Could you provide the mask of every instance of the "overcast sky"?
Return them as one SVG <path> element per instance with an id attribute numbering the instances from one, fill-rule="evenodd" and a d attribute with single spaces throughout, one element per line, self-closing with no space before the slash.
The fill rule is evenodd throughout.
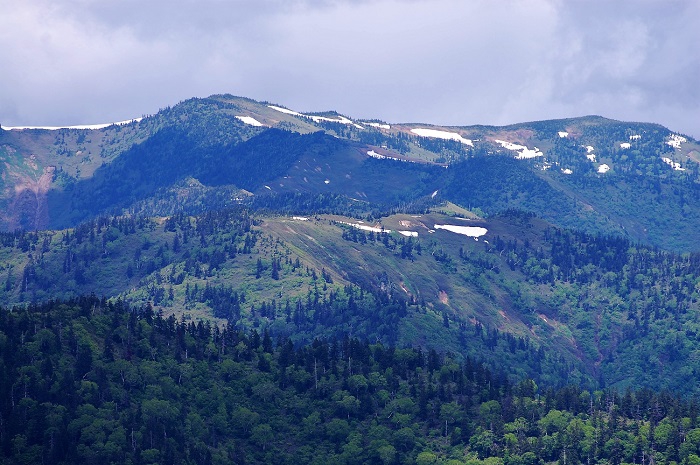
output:
<path id="1" fill-rule="evenodd" d="M 336 110 L 353 118 L 377 118 L 392 122 L 425 122 L 448 125 L 501 124 L 593 114 L 624 120 L 656 122 L 700 139 L 700 0 L 571 1 L 567 0 L 205 0 L 0 0 L 0 125 L 70 125 L 117 121 L 152 113 L 187 98 L 226 93 L 279 103 L 298 111 Z"/>

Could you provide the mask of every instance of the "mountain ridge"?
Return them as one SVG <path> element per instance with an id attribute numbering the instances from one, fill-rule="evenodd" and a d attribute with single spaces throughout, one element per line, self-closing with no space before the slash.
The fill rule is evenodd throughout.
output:
<path id="1" fill-rule="evenodd" d="M 302 114 L 277 105 L 225 95 L 185 101 L 139 121 L 93 129 L 0 130 L 0 368 L 0 454 L 12 463 L 99 461 L 154 463 L 286 462 L 393 463 L 457 463 L 502 465 L 592 461 L 598 463 L 694 463 L 700 461 L 697 396 L 700 392 L 700 154 L 697 142 L 653 123 L 625 123 L 594 116 L 511 125 L 455 127 L 352 119 L 334 111 Z"/>
<path id="2" fill-rule="evenodd" d="M 64 210 L 54 208 L 46 198 L 70 196 L 72 187 L 114 163 L 164 130 L 178 131 L 191 140 L 191 151 L 223 154 L 254 136 L 275 128 L 302 135 L 321 131 L 349 145 L 326 148 L 327 153 L 360 151 L 361 159 L 378 158 L 439 166 L 453 166 L 475 157 L 494 155 L 513 156 L 533 165 L 526 168 L 552 185 L 555 191 L 569 195 L 590 211 L 607 210 L 590 199 L 596 193 L 583 191 L 581 182 L 596 182 L 596 178 L 634 175 L 670 184 L 672 191 L 688 191 L 691 196 L 697 175 L 696 160 L 700 160 L 698 143 L 652 123 L 627 123 L 596 116 L 521 123 L 505 126 L 437 126 L 426 124 L 389 124 L 351 119 L 336 112 L 320 112 L 306 115 L 267 103 L 228 95 L 216 95 L 202 99 L 190 99 L 139 121 L 97 129 L 24 130 L 0 130 L 0 149 L 5 160 L 0 201 L 6 211 L 0 223 L 4 229 L 66 226 L 98 214 L 113 213 L 129 210 L 126 198 L 96 210 L 88 210 L 71 220 Z M 309 176 L 301 176 L 303 183 L 264 179 L 261 184 L 287 193 L 293 183 L 297 192 L 321 193 L 330 192 L 361 200 L 365 187 L 346 169 L 339 189 L 326 178 L 320 179 L 321 185 L 310 185 Z M 602 232 L 611 230 L 666 247 L 659 237 L 649 236 L 630 218 L 624 219 L 624 209 L 595 215 L 594 229 Z M 689 251 L 690 241 L 682 241 L 683 233 L 679 233 L 670 248 Z M 381 176 L 406 184 L 394 166 Z M 345 159 L 341 156 L 334 158 L 335 170 L 340 171 L 356 154 Z M 432 193 L 446 188 L 439 182 L 433 181 L 424 189 Z M 182 172 L 177 179 L 196 176 L 198 160 L 194 160 L 191 172 Z M 421 125 L 434 137 L 423 137 L 411 132 Z M 416 196 L 401 194 L 393 202 L 416 201 Z M 124 184 L 125 192 L 135 191 L 126 178 L 114 180 Z M 318 178 L 320 165 L 305 170 Z M 688 209 L 681 199 L 677 199 L 676 210 Z M 239 118 L 253 118 L 257 125 L 249 124 Z M 155 139 L 151 144 L 153 154 L 158 152 Z M 65 206 L 80 200 L 57 202 Z M 613 222 L 610 230 L 599 226 Z M 385 193 L 373 197 L 385 199 Z M 38 182 L 49 177 L 52 182 Z M 293 177 L 291 172 L 280 177 Z M 232 185 L 229 190 L 243 187 Z"/>
<path id="3" fill-rule="evenodd" d="M 363 220 L 337 215 L 292 216 L 249 213 L 246 209 L 208 211 L 195 217 L 179 214 L 163 218 L 103 217 L 63 231 L 2 233 L 0 249 L 0 301 L 10 306 L 93 293 L 187 319 L 233 323 L 242 328 L 265 328 L 301 343 L 317 337 L 339 337 L 348 332 L 355 336 L 399 346 L 420 346 L 473 357 L 518 379 L 526 376 L 551 386 L 568 382 L 586 386 L 611 386 L 621 389 L 633 385 L 690 393 L 700 390 L 692 374 L 699 370 L 693 347 L 700 331 L 696 321 L 699 299 L 695 283 L 700 279 L 699 254 L 677 255 L 632 242 L 619 236 L 593 236 L 583 232 L 561 230 L 529 213 L 511 211 L 485 219 L 453 213 L 448 205 L 422 214 L 403 213 Z"/>

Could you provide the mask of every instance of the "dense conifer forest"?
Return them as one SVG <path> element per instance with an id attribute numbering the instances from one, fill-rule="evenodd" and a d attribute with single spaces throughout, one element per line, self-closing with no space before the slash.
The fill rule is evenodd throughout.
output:
<path id="1" fill-rule="evenodd" d="M 458 361 L 453 355 L 411 348 L 398 348 L 346 337 L 296 344 L 263 330 L 243 331 L 235 327 L 189 322 L 155 313 L 151 307 L 137 308 L 89 296 L 0 311 L 0 349 L 3 355 L 0 367 L 0 447 L 4 463 L 96 463 L 311 463 L 524 464 L 551 463 L 699 463 L 700 437 L 698 402 L 657 391 L 582 390 L 578 387 L 543 388 L 527 378 L 514 383 L 470 358 Z"/>

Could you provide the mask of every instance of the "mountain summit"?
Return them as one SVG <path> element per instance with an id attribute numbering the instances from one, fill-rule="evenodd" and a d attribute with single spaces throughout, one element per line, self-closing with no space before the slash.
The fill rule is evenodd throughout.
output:
<path id="1" fill-rule="evenodd" d="M 258 201 L 271 206 L 283 195 L 335 195 L 356 209 L 387 211 L 406 204 L 449 201 L 490 214 L 509 208 L 529 210 L 561 226 L 583 228 L 592 232 L 612 232 L 671 250 L 691 250 L 699 239 L 700 213 L 696 206 L 700 146 L 696 141 L 655 124 L 619 122 L 596 116 L 525 123 L 501 127 L 487 126 L 451 127 L 354 119 L 335 112 L 301 113 L 282 106 L 228 95 L 216 95 L 203 99 L 191 99 L 147 117 L 114 124 L 59 128 L 4 128 L 0 133 L 0 154 L 3 158 L 0 228 L 7 230 L 71 226 L 97 215 L 133 212 L 155 215 L 202 211 L 204 197 L 220 206 Z"/>

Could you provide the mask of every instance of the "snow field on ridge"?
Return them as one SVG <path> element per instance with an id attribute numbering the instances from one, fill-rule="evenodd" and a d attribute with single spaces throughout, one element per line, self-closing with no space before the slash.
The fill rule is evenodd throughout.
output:
<path id="1" fill-rule="evenodd" d="M 460 142 L 466 145 L 474 146 L 473 142 L 469 139 L 465 139 L 458 133 L 432 129 L 428 128 L 412 128 L 410 131 L 414 134 L 423 137 L 436 138 L 448 140 L 455 140 Z"/>
<path id="2" fill-rule="evenodd" d="M 1 127 L 5 130 L 32 130 L 34 129 L 47 130 L 74 129 L 85 130 L 101 129 L 116 125 L 120 126 L 129 124 L 133 122 L 139 122 L 143 119 L 142 117 L 131 119 L 118 122 L 86 125 L 62 126 L 15 126 Z"/>

